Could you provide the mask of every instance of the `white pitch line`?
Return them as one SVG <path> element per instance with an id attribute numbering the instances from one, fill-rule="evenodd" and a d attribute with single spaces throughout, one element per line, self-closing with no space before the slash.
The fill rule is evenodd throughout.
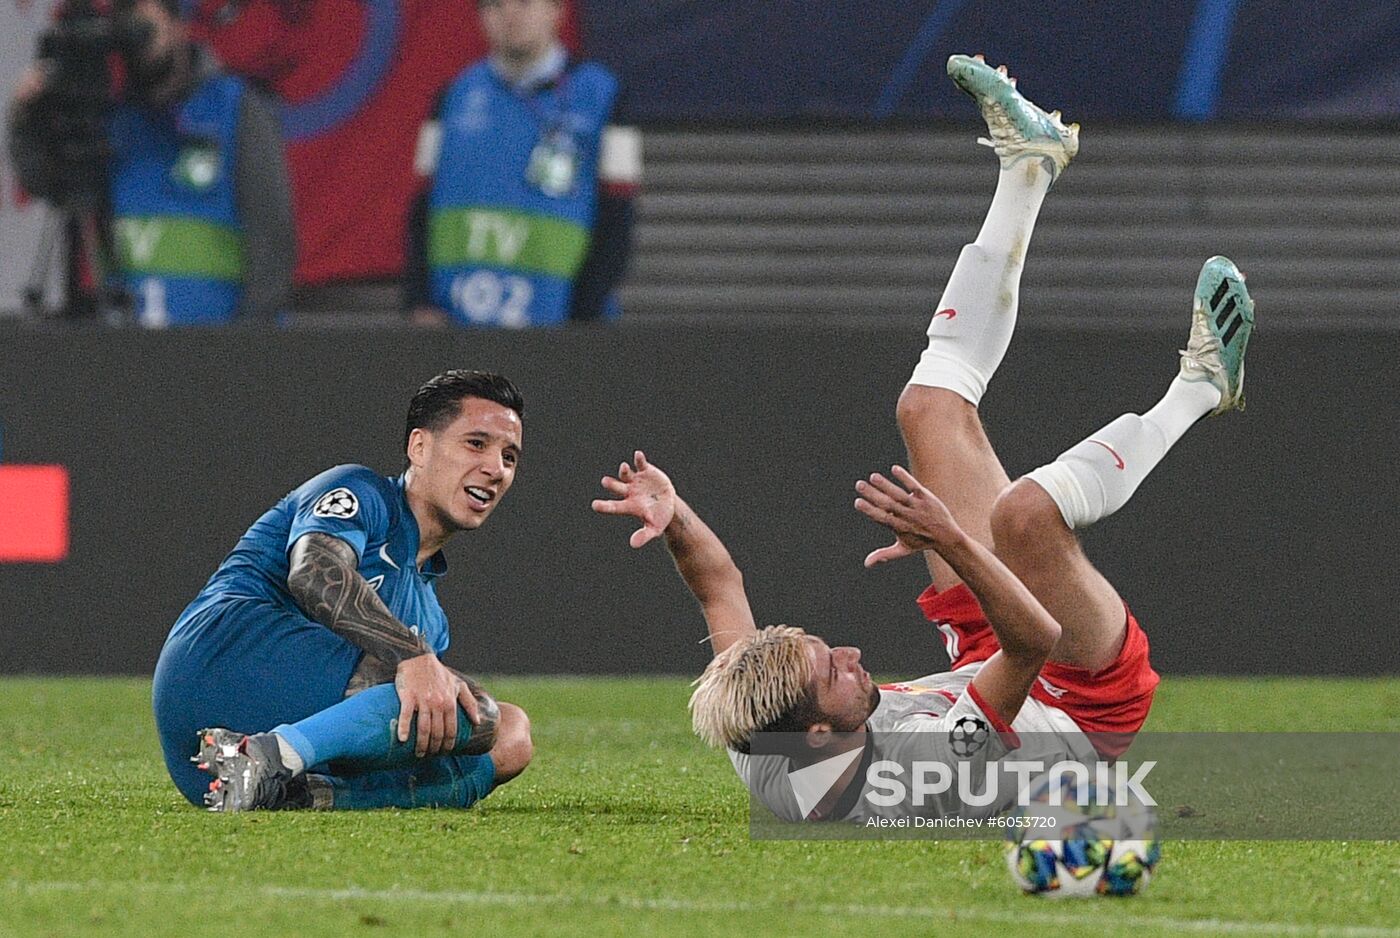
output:
<path id="1" fill-rule="evenodd" d="M 1027 907 L 1014 911 L 855 904 L 815 904 L 801 910 L 825 916 L 840 915 L 891 918 L 1063 926 L 1149 927 L 1184 932 L 1212 934 L 1243 934 L 1351 938 L 1400 938 L 1400 929 L 1375 926 L 1316 926 L 1279 922 L 1241 921 L 1140 916 L 1121 917 L 1090 914 L 1076 915 Z M 765 911 L 788 913 L 798 911 L 788 904 L 755 902 L 749 903 L 642 896 L 594 896 L 401 889 L 326 888 L 261 886 L 249 890 L 268 898 L 320 901 L 409 901 L 461 905 L 516 907 L 547 905 L 647 911 L 741 914 Z M 4 882 L 7 890 L 28 893 L 110 890 L 182 894 L 204 892 L 205 887 L 190 884 L 105 881 L 78 882 L 9 880 Z M 1015 897 L 1015 901 L 1034 903 L 1032 899 Z"/>

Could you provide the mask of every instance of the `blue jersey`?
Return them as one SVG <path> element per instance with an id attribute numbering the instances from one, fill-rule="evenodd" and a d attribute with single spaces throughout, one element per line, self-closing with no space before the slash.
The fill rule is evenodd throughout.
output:
<path id="1" fill-rule="evenodd" d="M 274 604 L 286 611 L 306 616 L 287 589 L 291 545 L 308 533 L 320 532 L 340 538 L 352 546 L 359 560 L 357 571 L 371 584 L 392 614 L 422 638 L 440 656 L 449 645 L 448 622 L 436 596 L 433 582 L 446 571 L 446 562 L 440 550 L 418 570 L 419 528 L 405 497 L 403 477 L 386 478 L 361 465 L 341 465 L 322 473 L 292 491 L 252 525 L 176 624 L 171 638 L 181 632 L 183 625 L 228 603 L 252 599 Z"/>

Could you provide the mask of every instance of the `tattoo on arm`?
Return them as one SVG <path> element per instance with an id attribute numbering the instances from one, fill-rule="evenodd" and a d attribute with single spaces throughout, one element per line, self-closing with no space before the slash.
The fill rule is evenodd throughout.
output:
<path id="1" fill-rule="evenodd" d="M 431 652 L 425 642 L 396 618 L 357 569 L 357 559 L 353 548 L 342 539 L 322 533 L 311 533 L 299 539 L 292 549 L 287 586 L 296 602 L 310 617 L 365 651 L 368 655 L 396 666 L 399 662 Z"/>

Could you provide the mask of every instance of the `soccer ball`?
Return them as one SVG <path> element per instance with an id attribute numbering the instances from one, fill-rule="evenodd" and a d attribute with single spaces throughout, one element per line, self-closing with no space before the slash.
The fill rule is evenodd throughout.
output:
<path id="1" fill-rule="evenodd" d="M 1020 826 L 1008 827 L 1011 844 L 1006 858 L 1012 879 L 1026 893 L 1052 897 L 1131 896 L 1145 889 L 1160 858 L 1160 844 L 1156 837 L 1156 815 L 1150 806 L 1134 803 L 1120 805 L 1113 789 L 1075 780 L 1074 775 L 1051 777 L 1043 776 L 1029 787 L 1029 800 L 1015 815 Z"/>

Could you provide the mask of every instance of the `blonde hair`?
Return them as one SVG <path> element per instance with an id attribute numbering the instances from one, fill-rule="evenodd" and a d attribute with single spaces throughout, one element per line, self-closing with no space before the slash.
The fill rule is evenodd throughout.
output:
<path id="1" fill-rule="evenodd" d="M 689 703 L 694 730 L 707 744 L 747 752 L 752 735 L 788 714 L 807 698 L 812 668 L 806 653 L 806 634 L 803 629 L 785 625 L 776 625 L 761 630 L 751 637 L 739 641 L 715 656 L 697 681 Z"/>

